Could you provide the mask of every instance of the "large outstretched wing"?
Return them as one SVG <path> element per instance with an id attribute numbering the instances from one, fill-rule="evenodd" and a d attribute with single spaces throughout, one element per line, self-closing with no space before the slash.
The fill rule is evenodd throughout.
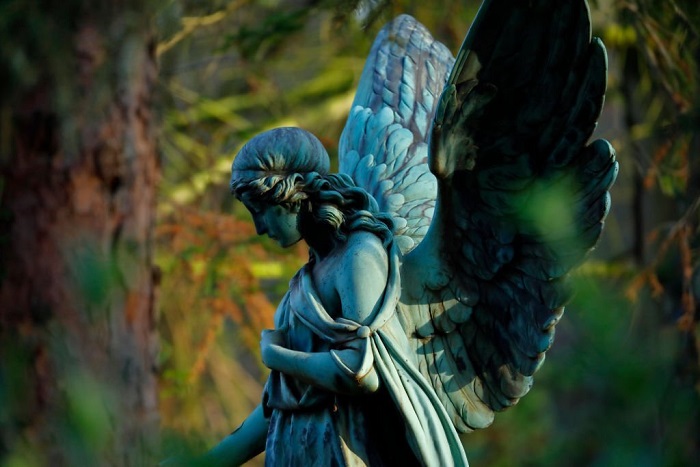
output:
<path id="1" fill-rule="evenodd" d="M 587 145 L 603 105 L 608 62 L 603 44 L 591 36 L 589 13 L 585 0 L 485 0 L 460 51 L 437 110 L 432 135 L 429 164 L 439 183 L 438 202 L 430 230 L 421 244 L 406 257 L 402 271 L 403 289 L 401 316 L 414 345 L 422 372 L 430 379 L 460 432 L 490 425 L 494 412 L 513 405 L 531 388 L 532 378 L 553 340 L 554 330 L 568 297 L 565 285 L 566 274 L 582 261 L 598 240 L 610 202 L 608 190 L 618 172 L 613 150 L 607 142 L 599 140 Z"/>
<path id="2" fill-rule="evenodd" d="M 429 228 L 437 193 L 437 183 L 427 166 L 428 149 L 427 142 L 435 110 L 454 60 L 449 50 L 442 44 L 434 40 L 425 27 L 408 15 L 402 15 L 384 27 L 375 41 L 365 65 L 353 106 L 341 137 L 339 146 L 340 172 L 350 175 L 358 185 L 374 196 L 378 203 L 380 211 L 391 213 L 395 221 L 396 241 L 404 252 L 410 251 L 424 236 Z"/>

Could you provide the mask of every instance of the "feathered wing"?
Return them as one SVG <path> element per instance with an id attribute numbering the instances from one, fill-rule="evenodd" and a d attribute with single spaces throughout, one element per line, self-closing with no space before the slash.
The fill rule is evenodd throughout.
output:
<path id="1" fill-rule="evenodd" d="M 391 213 L 396 223 L 395 232 L 397 241 L 403 252 L 410 251 L 425 235 L 430 225 L 437 193 L 437 183 L 427 166 L 428 150 L 427 141 L 439 98 L 454 60 L 448 48 L 433 39 L 425 27 L 408 15 L 402 15 L 384 27 L 375 41 L 365 66 L 351 112 L 341 137 L 339 148 L 340 172 L 350 175 L 356 183 L 375 197 L 381 211 Z"/>
<path id="2" fill-rule="evenodd" d="M 591 36 L 588 8 L 584 0 L 486 0 L 482 6 L 461 49 L 436 113 L 432 135 L 429 164 L 439 183 L 437 208 L 429 232 L 420 245 L 405 258 L 402 273 L 403 291 L 400 315 L 415 347 L 422 373 L 429 378 L 460 432 L 490 425 L 494 412 L 515 404 L 531 388 L 533 376 L 554 338 L 554 329 L 567 300 L 566 275 L 582 261 L 598 240 L 610 203 L 608 190 L 618 172 L 612 147 L 602 139 L 587 145 L 603 105 L 608 61 L 603 44 Z"/>

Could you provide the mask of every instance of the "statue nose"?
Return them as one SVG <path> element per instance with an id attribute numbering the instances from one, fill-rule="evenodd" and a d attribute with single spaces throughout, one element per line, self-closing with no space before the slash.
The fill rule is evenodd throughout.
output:
<path id="1" fill-rule="evenodd" d="M 254 224 L 258 235 L 263 235 L 267 233 L 267 228 L 265 223 L 260 217 L 256 215 L 257 216 L 253 216 Z"/>

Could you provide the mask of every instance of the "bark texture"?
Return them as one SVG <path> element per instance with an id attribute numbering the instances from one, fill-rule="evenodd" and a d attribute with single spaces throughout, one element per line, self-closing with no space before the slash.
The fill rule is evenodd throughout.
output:
<path id="1" fill-rule="evenodd" d="M 0 348 L 3 388 L 0 392 L 0 458 L 33 460 L 41 465 L 152 465 L 157 419 L 155 300 L 158 280 L 152 265 L 156 186 L 159 172 L 152 107 L 156 70 L 154 38 L 147 21 L 130 22 L 134 12 L 115 6 L 110 19 L 86 13 L 71 26 L 70 48 L 62 74 L 70 76 L 70 89 L 53 77 L 56 70 L 46 69 L 40 84 L 25 92 L 10 111 L 10 152 L 0 162 L 3 185 L 0 216 Z"/>

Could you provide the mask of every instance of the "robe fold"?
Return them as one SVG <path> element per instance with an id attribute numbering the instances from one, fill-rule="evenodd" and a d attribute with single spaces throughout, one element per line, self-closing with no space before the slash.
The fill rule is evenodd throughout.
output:
<path id="1" fill-rule="evenodd" d="M 372 394 L 349 396 L 332 393 L 276 371 L 271 372 L 263 393 L 263 408 L 270 421 L 266 447 L 266 465 L 399 465 L 468 466 L 464 451 L 456 431 L 430 383 L 421 375 L 397 315 L 397 306 L 400 294 L 399 251 L 392 243 L 389 248 L 389 272 L 381 304 L 373 315 L 361 323 L 340 316 L 333 318 L 324 307 L 314 286 L 310 264 L 303 267 L 291 281 L 289 290 L 280 304 L 275 317 L 276 328 L 286 330 L 288 348 L 304 352 L 328 352 L 346 375 L 359 381 L 374 369 L 380 377 L 379 390 Z M 351 349 L 359 354 L 361 364 L 354 369 L 337 351 Z"/>

